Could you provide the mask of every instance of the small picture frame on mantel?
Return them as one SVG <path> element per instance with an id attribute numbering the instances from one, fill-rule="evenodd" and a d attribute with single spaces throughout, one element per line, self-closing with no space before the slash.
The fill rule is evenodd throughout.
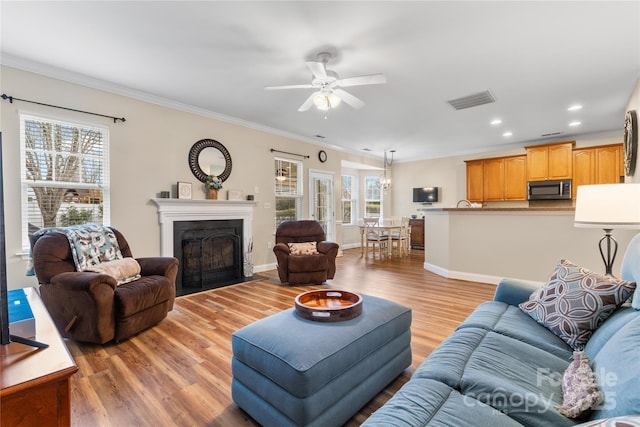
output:
<path id="1" fill-rule="evenodd" d="M 227 195 L 227 199 L 230 200 L 244 200 L 243 196 L 243 192 L 238 190 L 228 190 Z"/>
<path id="2" fill-rule="evenodd" d="M 192 199 L 192 184 L 189 182 L 177 182 L 177 198 L 180 199 Z"/>

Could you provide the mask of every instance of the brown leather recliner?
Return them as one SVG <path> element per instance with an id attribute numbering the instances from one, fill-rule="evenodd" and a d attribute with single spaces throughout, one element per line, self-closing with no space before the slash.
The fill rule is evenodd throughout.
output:
<path id="1" fill-rule="evenodd" d="M 102 344 L 112 340 L 119 341 L 134 335 L 160 322 L 173 307 L 175 296 L 175 281 L 178 268 L 178 259 L 171 257 L 158 257 L 136 258 L 141 268 L 141 278 L 119 286 L 114 278 L 108 275 L 89 271 L 77 272 L 67 237 L 61 233 L 48 233 L 31 237 L 32 256 L 42 299 L 57 327 L 64 336 L 77 340 Z M 115 229 L 111 228 L 115 234 L 123 257 L 132 257 L 130 247 L 123 235 Z"/>
<path id="2" fill-rule="evenodd" d="M 339 247 L 337 243 L 325 241 L 326 235 L 320 223 L 314 220 L 300 220 L 298 221 L 284 221 L 278 228 L 276 232 L 274 251 L 277 259 L 277 266 L 279 277 L 282 283 L 297 284 L 306 284 L 310 283 L 321 284 L 327 280 L 334 278 L 336 268 L 335 261 Z M 305 242 L 316 242 L 318 254 L 310 255 L 291 255 L 288 243 L 302 243 Z"/>

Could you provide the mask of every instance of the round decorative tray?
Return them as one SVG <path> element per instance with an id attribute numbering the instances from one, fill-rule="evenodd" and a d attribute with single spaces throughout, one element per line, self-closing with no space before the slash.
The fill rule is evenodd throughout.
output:
<path id="1" fill-rule="evenodd" d="M 295 308 L 297 313 L 305 319 L 322 322 L 335 322 L 349 320 L 354 318 L 360 315 L 362 311 L 362 298 L 357 294 L 350 292 L 338 290 L 313 290 L 298 295 L 295 299 Z"/>

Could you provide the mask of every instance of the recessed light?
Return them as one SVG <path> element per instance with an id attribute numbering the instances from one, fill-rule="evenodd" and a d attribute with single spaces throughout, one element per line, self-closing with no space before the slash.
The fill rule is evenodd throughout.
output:
<path id="1" fill-rule="evenodd" d="M 495 119 L 490 122 L 491 125 L 498 125 L 502 123 L 502 120 L 500 119 Z"/>
<path id="2" fill-rule="evenodd" d="M 569 123 L 569 126 L 577 126 L 581 125 L 581 122 L 579 121 L 573 121 Z"/>
<path id="3" fill-rule="evenodd" d="M 316 138 L 325 139 L 325 136 L 318 134 L 314 135 Z"/>
<path id="4" fill-rule="evenodd" d="M 576 111 L 582 109 L 582 105 L 577 104 L 570 106 L 568 109 L 568 111 Z"/>
<path id="5" fill-rule="evenodd" d="M 366 151 L 373 151 L 369 148 L 364 148 L 361 150 Z"/>
<path id="6" fill-rule="evenodd" d="M 513 135 L 514 134 L 510 131 L 506 131 L 508 132 L 504 132 L 502 135 L 502 136 L 507 137 L 509 137 Z"/>

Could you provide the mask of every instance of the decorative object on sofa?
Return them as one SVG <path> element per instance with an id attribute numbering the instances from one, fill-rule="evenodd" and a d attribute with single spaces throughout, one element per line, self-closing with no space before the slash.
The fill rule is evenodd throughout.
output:
<path id="1" fill-rule="evenodd" d="M 301 220 L 297 221 L 285 221 L 276 229 L 275 244 L 273 250 L 277 259 L 277 269 L 281 283 L 298 284 L 310 283 L 321 284 L 328 279 L 333 279 L 335 274 L 335 260 L 339 247 L 337 243 L 325 241 L 326 235 L 320 223 L 314 220 Z M 295 255 L 291 253 L 289 243 L 304 243 L 307 242 L 314 242 L 318 253 Z"/>
<path id="2" fill-rule="evenodd" d="M 625 114 L 624 135 L 624 161 L 625 175 L 630 176 L 634 176 L 638 155 L 638 129 L 637 114 L 635 110 L 630 110 Z"/>
<path id="3" fill-rule="evenodd" d="M 222 182 L 218 176 L 212 175 L 208 175 L 205 178 L 204 185 L 207 191 L 207 199 L 216 200 L 218 199 L 218 192 L 222 187 Z"/>
<path id="4" fill-rule="evenodd" d="M 603 229 L 605 234 L 599 242 L 599 248 L 605 267 L 605 274 L 612 275 L 612 268 L 615 261 L 618 245 L 611 233 L 614 228 L 640 228 L 640 184 L 602 184 L 598 185 L 586 185 L 578 187 L 574 223 L 575 227 L 599 228 Z M 603 248 L 606 247 L 606 254 Z"/>
<path id="5" fill-rule="evenodd" d="M 577 418 L 582 416 L 589 411 L 603 400 L 603 396 L 598 387 L 593 370 L 591 369 L 588 356 L 582 350 L 573 352 L 574 360 L 565 371 L 563 375 L 562 383 L 563 403 L 555 407 L 559 412 L 569 418 Z"/>
<path id="6" fill-rule="evenodd" d="M 355 293 L 339 290 L 332 289 L 328 290 L 313 290 L 297 295 L 295 299 L 294 304 L 297 314 L 306 319 L 315 321 L 326 322 L 335 322 L 349 320 L 359 316 L 362 312 L 362 297 Z"/>
<path id="7" fill-rule="evenodd" d="M 367 295 L 361 295 L 365 309 L 357 318 L 337 323 L 313 322 L 297 316 L 293 307 L 257 321 L 234 332 L 232 336 L 232 399 L 262 426 L 339 426 L 344 424 L 411 364 L 411 309 L 391 301 Z"/>
<path id="8" fill-rule="evenodd" d="M 596 329 L 584 348 L 584 353 L 589 357 L 604 401 L 588 414 L 583 425 L 577 420 L 567 418 L 554 409 L 554 405 L 561 403 L 562 389 L 561 376 L 572 362 L 573 350 L 569 345 L 517 307 L 541 286 L 539 282 L 504 278 L 498 284 L 493 301 L 482 303 L 415 370 L 408 382 L 364 422 L 361 426 L 440 426 L 444 425 L 467 426 L 512 426 L 545 427 L 549 426 L 612 427 L 640 426 L 640 394 L 637 374 L 640 370 L 638 347 L 640 340 L 640 311 L 624 305 Z M 623 280 L 640 282 L 640 233 L 631 240 L 622 262 L 621 275 Z"/>
<path id="9" fill-rule="evenodd" d="M 192 197 L 192 187 L 191 183 L 185 182 L 178 182 L 177 185 L 177 198 L 180 199 L 191 199 Z"/>
<path id="10" fill-rule="evenodd" d="M 567 260 L 561 260 L 544 287 L 531 294 L 528 301 L 522 303 L 518 306 L 539 323 L 544 326 L 576 350 L 582 349 L 591 336 L 594 330 L 598 327 L 619 307 L 631 296 L 636 288 L 636 283 L 598 274 L 578 266 Z"/>
<path id="11" fill-rule="evenodd" d="M 229 178 L 232 167 L 232 162 L 231 157 L 226 147 L 216 140 L 210 139 L 203 139 L 196 142 L 191 148 L 189 152 L 188 159 L 189 166 L 193 174 L 200 182 L 205 183 L 208 176 L 217 176 L 222 183 Z"/>
<path id="12" fill-rule="evenodd" d="M 135 259 L 140 268 L 140 278 L 119 286 L 116 278 L 111 275 L 88 271 L 96 265 L 108 261 L 102 255 L 99 262 L 87 261 L 83 271 L 78 269 L 67 234 L 55 232 L 35 233 L 31 239 L 34 267 L 40 286 L 41 297 L 57 327 L 64 336 L 80 341 L 99 343 L 122 340 L 138 333 L 160 322 L 173 307 L 175 295 L 175 280 L 178 268 L 178 260 L 172 257 L 148 257 Z M 112 259 L 132 258 L 131 250 L 124 236 L 116 229 L 108 227 L 115 237 L 116 248 L 108 252 L 114 254 L 120 252 L 120 256 Z M 91 249 L 91 254 L 100 251 Z"/>
<path id="13" fill-rule="evenodd" d="M 326 68 L 328 61 L 337 55 L 327 52 L 322 52 L 317 55 L 317 61 L 305 61 L 307 67 L 312 74 L 313 78 L 311 84 L 301 84 L 278 86 L 269 86 L 264 88 L 268 90 L 295 89 L 316 89 L 298 109 L 301 112 L 306 111 L 315 105 L 318 110 L 325 111 L 336 108 L 342 101 L 356 109 L 361 108 L 366 104 L 356 97 L 341 89 L 342 86 L 351 86 L 381 84 L 386 83 L 386 77 L 382 74 L 374 74 L 354 77 L 343 79 L 339 79 L 338 74 Z"/>

